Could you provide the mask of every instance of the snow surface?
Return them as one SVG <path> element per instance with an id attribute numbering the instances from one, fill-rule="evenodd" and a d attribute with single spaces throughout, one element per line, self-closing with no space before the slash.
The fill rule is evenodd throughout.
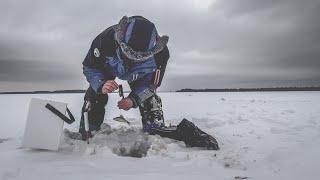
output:
<path id="1" fill-rule="evenodd" d="M 222 180 L 241 179 L 245 178 L 263 180 L 277 179 L 282 180 L 287 179 L 296 180 L 320 179 L 320 154 L 320 92 L 226 92 L 224 93 L 158 93 L 162 97 L 167 123 L 177 124 L 184 118 L 191 120 L 202 129 L 216 137 L 220 145 L 221 150 L 213 151 L 196 148 L 186 148 L 183 143 L 155 136 L 148 136 L 140 132 L 141 123 L 138 110 L 122 112 L 132 124 L 130 127 L 122 123 L 116 122 L 110 119 L 119 115 L 119 111 L 115 105 L 118 99 L 117 94 L 112 94 L 108 103 L 105 120 L 111 127 L 105 125 L 107 130 L 105 134 L 99 134 L 89 144 L 64 137 L 59 151 L 32 150 L 20 148 L 25 126 L 29 101 L 34 97 L 57 101 L 66 102 L 78 120 L 84 94 L 45 94 L 23 95 L 0 95 L 1 114 L 0 119 L 0 180 L 13 179 L 96 179 L 128 179 L 133 180 L 150 179 L 154 180 L 175 179 L 215 179 Z M 137 158 L 119 155 L 133 155 L 125 152 L 132 147 L 146 152 L 146 156 L 142 158 Z M 68 130 L 77 131 L 79 121 L 71 125 L 64 125 Z"/>

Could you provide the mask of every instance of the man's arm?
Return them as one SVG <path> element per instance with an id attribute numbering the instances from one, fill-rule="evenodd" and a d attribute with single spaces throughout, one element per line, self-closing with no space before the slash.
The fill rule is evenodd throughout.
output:
<path id="1" fill-rule="evenodd" d="M 162 51 L 155 55 L 155 59 L 156 61 L 157 67 L 160 71 L 160 75 L 159 82 L 157 85 L 157 87 L 160 87 L 161 83 L 165 73 L 165 68 L 166 70 L 167 63 L 170 57 L 170 56 L 169 52 L 168 47 L 165 47 Z"/>
<path id="2" fill-rule="evenodd" d="M 91 84 L 90 85 L 97 94 L 101 94 L 102 92 L 101 90 L 106 81 L 115 79 L 115 77 L 112 73 L 112 72 L 111 68 L 106 67 L 105 60 L 106 62 L 106 57 L 103 57 L 102 54 L 96 54 L 98 53 L 96 52 L 100 50 L 95 46 L 95 40 L 92 44 L 90 49 L 85 59 L 82 64 L 83 64 L 83 73 L 86 77 L 87 81 Z"/>
<path id="3" fill-rule="evenodd" d="M 114 36 L 114 32 L 112 26 L 102 32 L 93 40 L 90 48 L 82 64 L 83 64 L 83 72 L 86 77 L 87 80 L 96 93 L 98 94 L 102 93 L 101 90 L 105 83 L 109 80 L 114 80 L 115 78 L 110 67 L 108 67 L 105 63 L 107 59 L 107 57 L 112 57 L 115 53 L 116 45 L 115 47 Z"/>
<path id="4" fill-rule="evenodd" d="M 153 76 L 152 74 L 148 74 L 142 78 L 135 81 L 130 84 L 129 84 L 132 91 L 131 92 L 128 97 L 129 98 L 133 101 L 133 107 L 135 108 L 144 103 L 145 100 L 151 97 L 155 94 L 156 89 L 153 85 Z"/>
<path id="5" fill-rule="evenodd" d="M 130 86 L 132 91 L 129 95 L 129 97 L 133 102 L 134 108 L 135 108 L 144 103 L 145 100 L 151 97 L 155 94 L 156 90 L 156 88 L 160 86 L 163 78 L 169 57 L 170 57 L 168 48 L 166 46 L 162 51 L 155 55 L 155 58 L 157 67 L 160 71 L 160 76 L 158 84 L 155 87 L 154 84 L 155 74 L 149 74 L 140 79 L 137 80 L 131 83 Z"/>
<path id="6" fill-rule="evenodd" d="M 106 75 L 108 74 L 98 69 L 87 67 L 89 66 L 83 66 L 83 73 L 86 77 L 87 81 L 91 84 L 90 85 L 97 94 L 101 94 L 102 92 L 102 87 L 105 83 L 108 80 L 112 80 L 115 78 L 111 76 Z"/>

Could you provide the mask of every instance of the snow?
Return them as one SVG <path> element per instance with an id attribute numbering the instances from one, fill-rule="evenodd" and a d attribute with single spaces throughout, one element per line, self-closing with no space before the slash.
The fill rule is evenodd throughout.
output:
<path id="1" fill-rule="evenodd" d="M 131 126 L 111 120 L 119 114 L 119 110 L 115 108 L 119 97 L 115 94 L 110 94 L 105 120 L 111 127 L 106 134 L 98 134 L 88 146 L 85 142 L 63 138 L 59 151 L 32 150 L 20 148 L 25 127 L 29 102 L 31 98 L 39 98 L 68 103 L 68 106 L 78 120 L 84 94 L 55 94 L 13 95 L 0 95 L 1 118 L 0 135 L 0 179 L 92 179 L 155 179 L 220 179 L 239 179 L 243 178 L 263 180 L 278 179 L 318 179 L 320 175 L 319 169 L 320 165 L 320 92 L 225 92 L 223 93 L 158 93 L 162 98 L 167 123 L 177 124 L 184 118 L 189 119 L 206 132 L 215 136 L 219 143 L 221 150 L 217 151 L 211 151 L 198 148 L 186 148 L 183 143 L 156 136 L 148 136 L 140 132 L 141 125 L 138 110 L 122 112 L 132 124 Z M 121 148 L 125 151 L 131 148 L 141 149 L 146 148 L 146 156 L 142 158 L 128 157 L 126 152 L 121 152 Z M 65 124 L 65 128 L 76 132 L 79 121 L 71 125 Z"/>

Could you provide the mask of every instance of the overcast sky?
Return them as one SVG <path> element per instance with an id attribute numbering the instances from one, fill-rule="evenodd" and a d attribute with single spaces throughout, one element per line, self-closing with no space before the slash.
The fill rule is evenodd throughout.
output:
<path id="1" fill-rule="evenodd" d="M 159 33 L 169 35 L 169 49 L 171 55 L 161 90 L 175 90 L 183 88 L 220 88 L 253 87 L 306 86 L 320 86 L 320 0 L 270 0 L 266 1 L 246 0 L 147 0 L 143 1 L 121 0 L 74 0 L 70 1 L 50 0 L 0 0 L 0 91 L 56 90 L 61 89 L 85 89 L 88 85 L 82 73 L 82 62 L 89 48 L 92 41 L 101 31 L 118 22 L 122 16 L 142 15 L 155 23 Z"/>

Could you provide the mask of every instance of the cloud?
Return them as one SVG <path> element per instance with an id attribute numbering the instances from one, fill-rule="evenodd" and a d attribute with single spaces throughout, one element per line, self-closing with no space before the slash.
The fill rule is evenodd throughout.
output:
<path id="1" fill-rule="evenodd" d="M 244 0 L 240 1 L 236 0 L 225 1 L 221 0 L 209 1 L 190 0 L 134 1 L 118 0 L 102 1 L 77 0 L 65 1 L 31 0 L 26 1 L 10 0 L 0 1 L 0 61 L 1 69 L 0 82 L 22 83 L 21 81 L 35 81 L 46 82 L 34 74 L 43 74 L 43 79 L 54 78 L 56 83 L 65 86 L 62 82 L 64 78 L 74 82 L 75 86 L 84 82 L 84 78 L 81 71 L 81 63 L 87 52 L 94 37 L 109 26 L 115 23 L 124 15 L 142 15 L 153 21 L 161 34 L 166 34 L 170 36 L 169 46 L 171 57 L 169 62 L 163 89 L 176 89 L 193 86 L 213 87 L 227 87 L 237 85 L 263 86 L 267 84 L 271 86 L 291 84 L 303 82 L 307 84 L 320 85 L 317 80 L 320 80 L 320 64 L 318 58 L 320 54 L 320 24 L 318 20 L 320 13 L 320 3 L 316 0 L 278 0 L 264 1 Z M 47 67 L 52 66 L 59 70 L 55 71 Z M 174 83 L 178 78 L 180 85 Z M 21 63 L 21 68 L 12 68 L 20 65 Z M 59 69 L 61 64 L 64 68 Z M 41 88 L 45 88 L 44 84 Z"/>
<path id="2" fill-rule="evenodd" d="M 56 63 L 53 61 L 49 63 L 44 62 L 40 61 L 24 60 L 0 60 L 0 77 L 3 81 L 30 82 L 46 82 L 53 81 L 55 82 L 61 80 L 77 80 L 80 73 L 76 73 L 75 71 L 70 71 L 69 67 L 62 63 Z"/>

